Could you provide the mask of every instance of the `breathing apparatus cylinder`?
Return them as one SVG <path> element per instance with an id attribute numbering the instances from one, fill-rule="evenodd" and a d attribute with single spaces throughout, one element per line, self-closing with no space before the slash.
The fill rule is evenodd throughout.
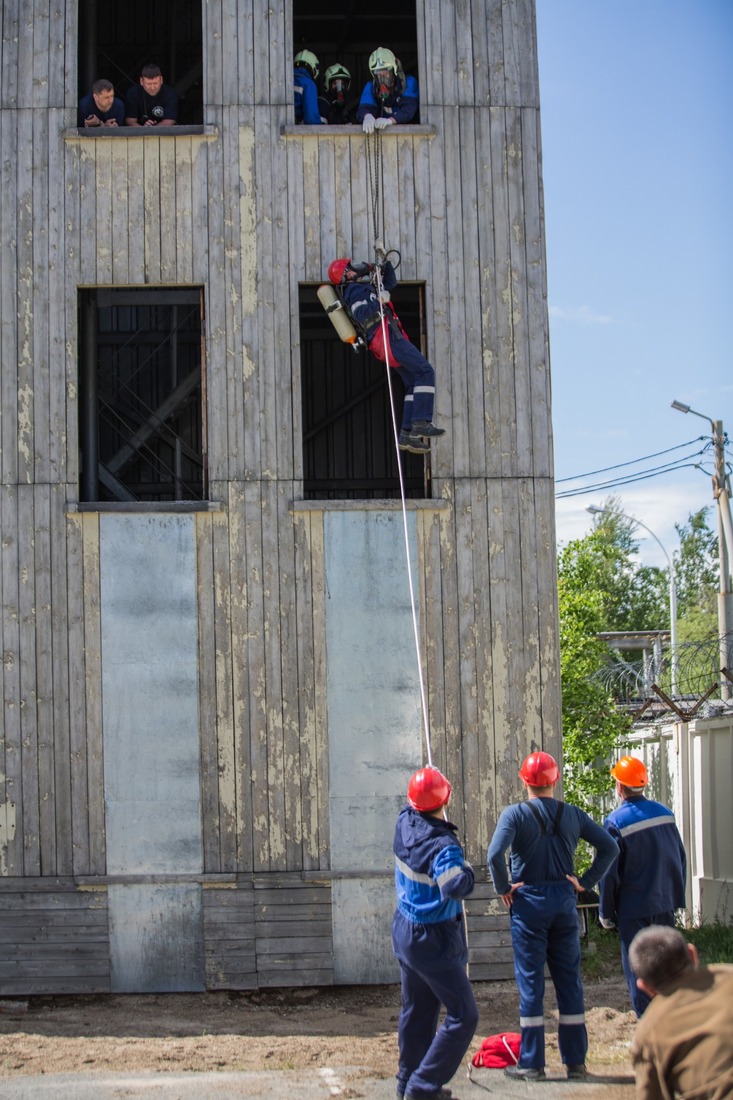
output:
<path id="1" fill-rule="evenodd" d="M 341 340 L 346 343 L 354 346 L 354 351 L 359 341 L 359 336 L 348 314 L 333 285 L 325 284 L 319 287 L 317 293 L 318 298 Z"/>

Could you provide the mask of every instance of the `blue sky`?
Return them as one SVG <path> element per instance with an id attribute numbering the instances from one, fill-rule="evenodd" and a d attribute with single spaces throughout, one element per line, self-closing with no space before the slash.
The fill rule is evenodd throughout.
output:
<path id="1" fill-rule="evenodd" d="M 711 432 L 707 421 L 669 408 L 675 398 L 722 424 L 733 439 L 733 279 L 733 0 L 537 0 L 537 11 L 551 345 L 555 471 L 558 494 L 614 475 L 564 480 L 678 447 L 673 453 L 617 471 L 632 476 L 661 463 L 696 455 L 703 443 L 684 444 Z M 717 531 L 710 478 L 711 458 L 690 457 L 690 463 L 704 461 L 704 472 L 691 468 L 557 501 L 558 545 L 583 535 L 593 526 L 585 505 L 602 503 L 613 492 L 620 497 L 623 511 L 645 522 L 671 555 L 679 544 L 674 523 L 683 524 L 690 513 L 710 504 L 709 523 Z M 665 565 L 664 555 L 640 529 L 642 563 Z"/>

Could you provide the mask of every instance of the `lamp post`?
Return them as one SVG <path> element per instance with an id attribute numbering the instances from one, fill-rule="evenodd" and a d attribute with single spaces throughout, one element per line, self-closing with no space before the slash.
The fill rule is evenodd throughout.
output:
<path id="1" fill-rule="evenodd" d="M 698 412 L 685 403 L 676 400 L 671 403 L 671 407 L 685 414 L 689 413 L 707 420 L 711 427 L 715 460 L 715 472 L 712 479 L 714 497 L 718 513 L 720 588 L 718 598 L 718 624 L 720 643 L 720 658 L 721 668 L 727 668 L 731 663 L 728 651 L 733 630 L 733 588 L 731 584 L 731 563 L 733 559 L 733 521 L 731 517 L 730 492 L 726 470 L 725 455 L 725 439 L 722 420 L 714 420 L 706 415 Z M 721 699 L 730 699 L 732 693 L 731 684 L 724 678 L 720 678 Z"/>
<path id="2" fill-rule="evenodd" d="M 669 603 L 670 625 L 671 673 L 671 689 L 673 698 L 677 693 L 678 651 L 677 646 L 677 618 L 676 579 L 674 565 L 668 553 L 656 534 L 645 524 L 641 521 L 624 513 L 614 510 L 616 514 L 620 515 L 646 530 L 650 536 L 654 539 L 662 551 L 667 561 L 669 569 Z M 606 509 L 593 505 L 586 506 L 586 511 L 593 515 L 605 514 Z"/>

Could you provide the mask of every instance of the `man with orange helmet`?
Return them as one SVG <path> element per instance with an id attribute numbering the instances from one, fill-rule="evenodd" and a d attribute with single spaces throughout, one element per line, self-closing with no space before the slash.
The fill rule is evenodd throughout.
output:
<path id="1" fill-rule="evenodd" d="M 675 909 L 685 908 L 686 855 L 673 812 L 661 803 L 645 797 L 644 790 L 648 783 L 647 769 L 641 759 L 626 754 L 615 764 L 610 773 L 616 783 L 616 792 L 621 801 L 620 806 L 605 818 L 604 827 L 617 842 L 620 852 L 618 861 L 601 881 L 599 915 L 604 928 L 618 928 L 623 969 L 633 1007 L 638 1019 L 651 1001 L 647 994 L 637 986 L 636 976 L 629 960 L 629 947 L 639 929 L 654 925 L 675 926 Z"/>
<path id="2" fill-rule="evenodd" d="M 450 1091 L 443 1088 L 458 1069 L 474 1035 L 478 1021 L 478 1010 L 466 969 L 468 954 L 461 901 L 474 890 L 474 872 L 465 860 L 455 826 L 446 819 L 444 811 L 451 796 L 451 784 L 437 768 L 430 766 L 417 770 L 408 783 L 408 806 L 401 811 L 395 829 L 394 846 L 397 905 L 392 924 L 392 943 L 401 971 L 401 1007 L 398 1026 L 399 1056 L 397 1095 L 408 1100 L 450 1100 Z M 441 1027 L 436 1031 L 441 1004 L 447 1011 Z"/>
<path id="3" fill-rule="evenodd" d="M 331 262 L 328 269 L 329 282 L 341 287 L 341 293 L 353 319 L 364 330 L 369 349 L 376 358 L 394 368 L 405 388 L 402 422 L 398 445 L 401 450 L 424 454 L 430 451 L 429 439 L 443 435 L 445 431 L 432 423 L 435 395 L 435 371 L 431 364 L 412 343 L 403 328 L 390 299 L 390 291 L 398 284 L 394 267 L 387 257 L 381 265 L 382 291 L 378 294 L 372 280 L 375 266 L 365 263 L 353 264 L 350 258 L 341 258 Z M 380 242 L 376 242 L 378 252 L 384 252 Z"/>
<path id="4" fill-rule="evenodd" d="M 544 989 L 544 969 L 547 964 L 555 989 L 559 1013 L 558 1039 L 561 1057 L 570 1079 L 582 1079 L 586 1074 L 587 1031 L 585 1025 L 583 988 L 580 971 L 580 946 L 576 894 L 592 888 L 612 864 L 619 850 L 615 841 L 581 809 L 556 799 L 553 792 L 560 776 L 559 766 L 551 755 L 541 751 L 532 753 L 523 761 L 519 774 L 529 796 L 526 802 L 510 805 L 501 813 L 488 850 L 488 865 L 495 890 L 510 911 L 515 974 L 520 997 L 521 1046 L 519 1064 L 505 1068 L 506 1076 L 533 1080 L 545 1078 Z M 591 867 L 579 879 L 574 873 L 574 853 L 581 838 L 597 849 Z M 511 846 L 511 884 L 508 876 L 505 853 Z"/>

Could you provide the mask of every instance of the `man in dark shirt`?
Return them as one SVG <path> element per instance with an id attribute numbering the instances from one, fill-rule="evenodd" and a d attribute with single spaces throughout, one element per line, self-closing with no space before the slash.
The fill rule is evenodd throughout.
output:
<path id="1" fill-rule="evenodd" d="M 82 127 L 115 127 L 124 125 L 124 104 L 122 100 L 115 96 L 113 84 L 108 79 L 98 79 L 92 86 L 91 93 L 82 98 L 79 103 L 77 126 Z"/>
<path id="2" fill-rule="evenodd" d="M 159 67 L 153 63 L 143 66 L 138 85 L 133 85 L 128 89 L 125 100 L 125 121 L 127 126 L 170 126 L 176 124 L 178 112 L 178 97 L 175 89 L 165 84 Z"/>

